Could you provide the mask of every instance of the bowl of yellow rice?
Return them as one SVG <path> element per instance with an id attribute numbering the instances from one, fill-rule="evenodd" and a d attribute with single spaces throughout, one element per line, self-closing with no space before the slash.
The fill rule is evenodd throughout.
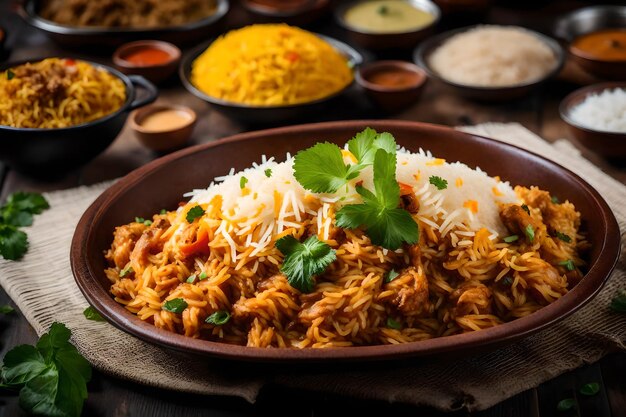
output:
<path id="1" fill-rule="evenodd" d="M 121 130 L 130 111 L 154 101 L 157 95 L 156 87 L 142 77 L 136 76 L 126 76 L 113 68 L 90 62 L 65 58 L 48 58 L 10 63 L 0 66 L 0 135 L 2 139 L 0 146 L 0 159 L 12 168 L 24 173 L 42 176 L 69 171 L 91 160 L 109 146 Z M 139 88 L 146 91 L 140 98 L 136 95 Z"/>
<path id="2" fill-rule="evenodd" d="M 345 92 L 354 83 L 353 68 L 362 62 L 362 57 L 356 50 L 338 40 L 283 24 L 257 24 L 232 31 L 208 43 L 199 46 L 185 56 L 181 65 L 180 74 L 183 84 L 193 95 L 207 102 L 226 115 L 242 121 L 256 123 L 270 123 L 298 118 L 323 108 L 327 102 Z"/>

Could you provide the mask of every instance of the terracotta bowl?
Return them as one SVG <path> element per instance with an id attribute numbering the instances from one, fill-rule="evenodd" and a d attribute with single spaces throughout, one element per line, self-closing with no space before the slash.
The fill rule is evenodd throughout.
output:
<path id="1" fill-rule="evenodd" d="M 183 147 L 190 138 L 196 123 L 196 113 L 189 107 L 178 105 L 155 104 L 137 110 L 130 114 L 129 121 L 129 125 L 137 138 L 144 146 L 158 152 L 162 152 L 169 151 Z M 174 110 L 183 113 L 188 116 L 188 120 L 183 126 L 170 129 L 154 130 L 146 129 L 143 125 L 144 120 L 149 116 L 155 113 L 164 110 Z"/>
<path id="2" fill-rule="evenodd" d="M 556 58 L 556 64 L 552 70 L 545 74 L 543 78 L 525 83 L 507 86 L 489 87 L 483 87 L 460 84 L 446 79 L 436 72 L 430 67 L 429 60 L 431 54 L 439 47 L 452 37 L 456 35 L 475 28 L 478 26 L 471 26 L 449 31 L 430 38 L 421 44 L 414 52 L 414 61 L 424 69 L 431 78 L 439 80 L 461 96 L 482 101 L 500 102 L 519 98 L 527 95 L 557 74 L 563 66 L 565 55 L 559 43 L 551 38 L 536 32 L 522 28 L 537 37 L 552 50 Z"/>
<path id="3" fill-rule="evenodd" d="M 241 4 L 254 22 L 265 23 L 285 23 L 297 26 L 305 26 L 316 21 L 329 11 L 330 5 L 330 0 L 303 0 L 286 2 L 279 0 L 242 0 Z"/>
<path id="4" fill-rule="evenodd" d="M 338 24 L 345 29 L 351 40 L 361 46 L 373 50 L 404 49 L 410 49 L 415 47 L 419 42 L 432 34 L 440 18 L 441 12 L 438 6 L 430 0 L 406 0 L 410 3 L 417 7 L 430 13 L 434 16 L 434 20 L 428 25 L 415 30 L 393 33 L 382 33 L 367 31 L 354 27 L 345 21 L 344 17 L 346 13 L 350 8 L 364 0 L 357 0 L 355 1 L 344 2 L 335 10 L 335 18 Z"/>
<path id="5" fill-rule="evenodd" d="M 626 133 L 601 131 L 584 126 L 571 119 L 571 113 L 572 109 L 584 101 L 587 96 L 600 93 L 605 90 L 619 88 L 626 89 L 626 82 L 611 82 L 596 84 L 578 89 L 571 93 L 562 100 L 559 107 L 560 117 L 567 125 L 571 134 L 586 147 L 610 159 L 622 159 L 626 158 Z"/>
<path id="6" fill-rule="evenodd" d="M 132 75 L 140 75 L 156 84 L 163 82 L 172 76 L 176 71 L 179 65 L 181 57 L 181 53 L 180 49 L 171 43 L 157 40 L 144 40 L 122 44 L 114 53 L 112 57 L 113 62 L 116 68 L 124 74 Z M 131 54 L 147 48 L 157 49 L 166 53 L 168 57 L 167 61 L 159 64 L 143 65 L 139 65 L 129 61 L 128 58 Z"/>
<path id="7" fill-rule="evenodd" d="M 360 66 L 356 73 L 356 81 L 365 91 L 367 95 L 379 108 L 387 113 L 396 113 L 408 107 L 418 99 L 422 92 L 427 80 L 427 75 L 422 69 L 411 63 L 403 61 L 377 61 Z M 374 82 L 376 75 L 389 71 L 398 71 L 406 74 L 412 77 L 411 83 L 403 86 L 394 86 L 384 85 Z"/>
<path id="8" fill-rule="evenodd" d="M 619 255 L 620 233 L 615 217 L 602 197 L 580 177 L 553 162 L 514 146 L 440 126 L 404 121 L 345 121 L 294 126 L 240 134 L 215 142 L 184 149 L 147 164 L 124 177 L 99 196 L 80 219 L 73 238 L 70 255 L 71 265 L 77 284 L 86 298 L 110 323 L 126 332 L 151 343 L 191 354 L 212 356 L 246 361 L 295 363 L 386 360 L 420 356 L 435 356 L 446 357 L 481 352 L 512 342 L 546 327 L 572 314 L 596 295 L 614 267 Z M 214 177 L 228 173 L 231 167 L 240 170 L 260 161 L 263 154 L 283 160 L 286 152 L 294 153 L 323 140 L 342 144 L 366 126 L 393 133 L 400 145 L 414 151 L 422 147 L 449 161 L 459 160 L 516 184 L 535 185 L 549 190 L 562 199 L 569 199 L 581 213 L 591 246 L 588 258 L 589 271 L 574 288 L 557 301 L 526 317 L 485 330 L 405 344 L 321 349 L 271 349 L 243 347 L 195 339 L 158 329 L 130 313 L 113 299 L 109 292 L 110 282 L 104 274 L 105 262 L 102 252 L 110 247 L 114 228 L 137 216 L 147 217 L 163 208 L 175 208 L 185 192 L 197 188 L 205 188 Z"/>

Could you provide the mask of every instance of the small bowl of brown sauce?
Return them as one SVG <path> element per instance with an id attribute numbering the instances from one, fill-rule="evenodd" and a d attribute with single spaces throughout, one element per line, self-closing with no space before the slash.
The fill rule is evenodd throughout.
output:
<path id="1" fill-rule="evenodd" d="M 166 152 L 181 148 L 187 143 L 192 134 L 196 121 L 196 114 L 191 108 L 179 105 L 159 104 L 154 104 L 140 109 L 131 113 L 129 120 L 129 124 L 138 140 L 145 146 L 157 152 Z"/>
<path id="2" fill-rule="evenodd" d="M 603 78 L 614 80 L 626 80 L 626 27 L 622 28 L 614 28 L 604 29 L 592 32 L 576 37 L 570 44 L 569 51 L 574 60 L 585 70 L 593 75 Z"/>
<path id="3" fill-rule="evenodd" d="M 181 56 L 181 52 L 179 48 L 168 42 L 153 40 L 146 40 L 127 43 L 119 47 L 113 54 L 113 62 L 117 69 L 126 74 L 131 74 L 140 75 L 155 83 L 160 83 L 171 77 L 176 71 L 180 62 Z"/>
<path id="4" fill-rule="evenodd" d="M 366 94 L 378 108 L 387 113 L 397 113 L 407 108 L 418 99 L 428 78 L 424 70 L 412 63 L 398 60 L 377 61 L 362 65 L 358 70 L 355 77 L 356 81 L 364 90 Z"/>

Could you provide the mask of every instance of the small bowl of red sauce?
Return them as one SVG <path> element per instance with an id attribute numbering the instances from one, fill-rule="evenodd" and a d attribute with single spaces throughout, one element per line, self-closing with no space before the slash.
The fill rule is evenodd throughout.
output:
<path id="1" fill-rule="evenodd" d="M 126 74 L 140 75 L 155 83 L 160 83 L 171 77 L 176 71 L 180 62 L 181 56 L 181 52 L 179 48 L 168 42 L 153 40 L 144 40 L 123 44 L 113 53 L 113 62 L 117 69 Z"/>
<path id="2" fill-rule="evenodd" d="M 384 60 L 362 65 L 358 70 L 355 77 L 358 84 L 362 87 L 369 98 L 382 110 L 388 113 L 396 113 L 405 109 L 417 101 L 428 78 L 424 70 L 412 63 L 398 60 Z"/>

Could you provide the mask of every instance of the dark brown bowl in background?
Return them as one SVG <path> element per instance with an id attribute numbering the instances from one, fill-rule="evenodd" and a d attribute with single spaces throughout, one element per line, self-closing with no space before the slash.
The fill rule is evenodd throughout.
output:
<path id="1" fill-rule="evenodd" d="M 186 106 L 161 104 L 154 104 L 139 109 L 132 112 L 129 117 L 129 126 L 139 141 L 148 148 L 158 152 L 164 152 L 169 151 L 183 147 L 190 138 L 196 123 L 196 113 L 190 108 Z M 189 120 L 184 126 L 172 129 L 152 130 L 144 128 L 142 124 L 146 117 L 150 115 L 163 110 L 174 110 L 185 113 L 189 116 Z"/>
<path id="2" fill-rule="evenodd" d="M 181 53 L 180 49 L 171 43 L 157 40 L 142 40 L 124 44 L 117 48 L 112 57 L 113 62 L 116 68 L 123 73 L 129 75 L 140 75 L 154 83 L 158 84 L 170 78 L 176 71 L 180 63 L 181 57 Z M 161 64 L 139 65 L 129 61 L 126 59 L 133 53 L 148 49 L 156 49 L 165 52 L 170 58 Z"/>
<path id="3" fill-rule="evenodd" d="M 396 113 L 406 108 L 412 104 L 418 99 L 422 92 L 427 79 L 426 73 L 416 65 L 409 62 L 401 61 L 377 61 L 360 66 L 355 77 L 358 84 L 364 89 L 367 96 L 382 110 L 387 113 Z M 375 78 L 380 73 L 397 72 L 408 77 L 410 81 L 400 86 L 394 86 L 384 85 L 377 83 Z"/>
<path id="4" fill-rule="evenodd" d="M 570 171 L 537 155 L 508 144 L 441 126 L 405 121 L 368 120 L 364 121 L 344 121 L 294 126 L 240 134 L 219 141 L 187 148 L 154 161 L 130 173 L 101 194 L 80 219 L 73 238 L 70 255 L 71 265 L 77 284 L 89 303 L 108 321 L 123 331 L 154 344 L 196 355 L 207 355 L 244 361 L 295 363 L 388 360 L 419 356 L 436 356 L 447 358 L 454 354 L 461 356 L 480 352 L 510 343 L 563 319 L 584 305 L 598 293 L 616 264 L 620 251 L 620 232 L 616 219 L 603 198 L 581 178 Z M 588 271 L 579 283 L 560 299 L 530 315 L 489 329 L 405 344 L 318 349 L 274 349 L 239 346 L 196 339 L 159 329 L 129 312 L 113 299 L 109 291 L 111 284 L 104 272 L 106 265 L 103 252 L 110 247 L 115 227 L 126 223 L 137 216 L 149 217 L 163 208 L 175 209 L 186 191 L 206 188 L 214 177 L 226 174 L 232 169 L 241 170 L 261 160 L 263 154 L 283 162 L 286 152 L 295 153 L 323 140 L 342 144 L 366 127 L 392 133 L 400 145 L 412 151 L 424 148 L 449 161 L 461 161 L 473 168 L 478 166 L 490 175 L 499 175 L 504 181 L 527 186 L 535 185 L 573 203 L 581 213 L 590 246 L 587 259 Z"/>
<path id="5" fill-rule="evenodd" d="M 422 40 L 431 35 L 441 16 L 440 8 L 430 0 L 405 0 L 409 3 L 420 9 L 428 12 L 434 16 L 434 20 L 430 24 L 414 30 L 394 33 L 383 33 L 361 30 L 350 25 L 345 21 L 344 16 L 349 9 L 357 4 L 368 0 L 358 0 L 340 3 L 335 12 L 335 16 L 336 20 L 341 27 L 345 29 L 350 39 L 360 46 L 373 50 L 404 49 L 409 49 L 413 48 Z"/>
<path id="6" fill-rule="evenodd" d="M 538 38 L 552 50 L 556 59 L 556 63 L 555 67 L 540 79 L 521 84 L 508 86 L 486 87 L 475 86 L 460 84 L 447 80 L 432 69 L 429 64 L 430 55 L 438 48 L 453 36 L 474 29 L 479 26 L 471 26 L 452 30 L 435 36 L 424 41 L 414 52 L 414 60 L 418 65 L 424 69 L 431 78 L 439 80 L 460 95 L 464 97 L 481 101 L 496 102 L 500 102 L 507 101 L 523 97 L 527 95 L 547 81 L 558 74 L 564 65 L 565 55 L 563 50 L 557 41 L 540 33 L 524 28 L 520 27 Z"/>
<path id="7" fill-rule="evenodd" d="M 571 110 L 584 101 L 586 97 L 592 94 L 597 94 L 605 90 L 610 89 L 621 88 L 626 90 L 626 82 L 609 82 L 605 83 L 596 84 L 578 89 L 571 93 L 562 100 L 559 107 L 559 113 L 562 120 L 566 123 L 571 134 L 587 148 L 610 159 L 622 159 L 626 158 L 626 133 L 602 131 L 584 126 L 572 120 L 570 116 Z"/>
<path id="8" fill-rule="evenodd" d="M 273 0 L 242 0 L 241 3 L 252 21 L 262 23 L 286 23 L 290 25 L 301 26 L 305 26 L 318 20 L 330 10 L 330 0 L 293 0 L 289 1 Z"/>

